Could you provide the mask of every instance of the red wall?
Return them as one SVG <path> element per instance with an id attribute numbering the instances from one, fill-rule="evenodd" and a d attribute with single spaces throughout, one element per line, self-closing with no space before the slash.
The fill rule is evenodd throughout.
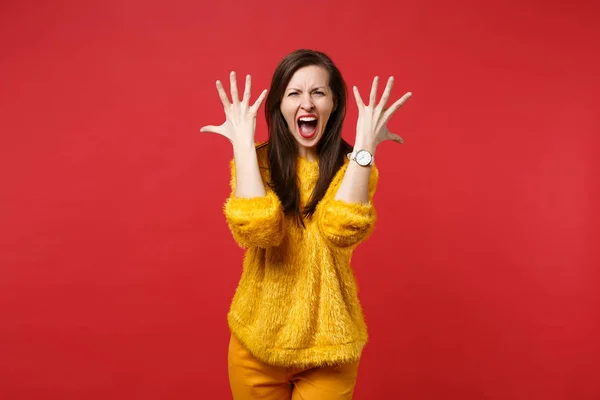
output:
<path id="1" fill-rule="evenodd" d="M 325 50 L 338 63 L 348 82 L 366 92 L 373 75 L 396 77 L 395 97 L 409 90 L 415 95 L 393 119 L 390 127 L 405 138 L 406 145 L 385 144 L 377 152 L 381 178 L 376 200 L 380 218 L 373 238 L 356 251 L 354 261 L 371 336 L 362 364 L 355 399 L 600 399 L 599 256 L 599 57 L 598 2 L 536 2 L 417 1 L 225 2 L 89 1 L 3 1 L 0 14 L 0 399 L 229 399 L 226 366 L 228 331 L 225 316 L 240 274 L 242 255 L 228 232 L 221 209 L 228 192 L 230 145 L 224 138 L 199 134 L 200 125 L 222 123 L 223 114 L 213 81 L 227 78 L 229 70 L 253 74 L 255 95 L 268 86 L 275 64 L 288 52 L 301 46 Z M 352 102 L 344 136 L 352 142 L 357 112 Z M 267 138 L 262 116 L 257 139 Z"/>

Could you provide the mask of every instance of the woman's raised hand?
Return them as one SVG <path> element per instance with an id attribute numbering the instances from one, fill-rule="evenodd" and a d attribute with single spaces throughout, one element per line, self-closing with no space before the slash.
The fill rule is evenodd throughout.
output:
<path id="1" fill-rule="evenodd" d="M 239 99 L 236 77 L 235 72 L 231 72 L 230 77 L 230 90 L 232 101 L 230 102 L 221 82 L 216 82 L 217 89 L 224 108 L 226 119 L 224 123 L 219 126 L 208 125 L 201 128 L 199 132 L 210 132 L 219 134 L 229 139 L 233 145 L 239 144 L 254 145 L 254 138 L 256 126 L 256 118 L 258 110 L 267 93 L 266 88 L 260 95 L 253 105 L 250 106 L 251 88 L 251 79 L 250 74 L 246 76 L 245 88 L 242 100 Z"/>
<path id="2" fill-rule="evenodd" d="M 393 114 L 411 97 L 412 93 L 409 92 L 405 94 L 388 108 L 385 107 L 390 95 L 394 80 L 393 77 L 389 77 L 386 87 L 379 103 L 376 103 L 376 97 L 379 78 L 375 76 L 372 86 L 368 105 L 364 104 L 359 93 L 358 88 L 353 88 L 356 101 L 358 108 L 358 116 L 356 138 L 356 146 L 363 148 L 369 148 L 373 150 L 380 143 L 386 140 L 391 140 L 400 143 L 404 143 L 401 137 L 390 132 L 387 127 L 387 123 Z"/>

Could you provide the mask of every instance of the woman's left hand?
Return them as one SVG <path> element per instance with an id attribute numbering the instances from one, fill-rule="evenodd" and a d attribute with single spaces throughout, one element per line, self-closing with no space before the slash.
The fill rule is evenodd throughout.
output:
<path id="1" fill-rule="evenodd" d="M 398 135 L 392 133 L 387 129 L 387 124 L 393 114 L 413 95 L 410 91 L 405 94 L 388 108 L 385 107 L 390 95 L 394 80 L 393 76 L 389 78 L 386 87 L 379 103 L 376 105 L 376 97 L 379 78 L 375 76 L 372 86 L 370 95 L 369 104 L 365 105 L 362 100 L 357 87 L 353 88 L 354 93 L 359 112 L 357 124 L 356 142 L 355 148 L 367 149 L 374 151 L 377 145 L 386 140 L 391 140 L 399 143 L 403 143 L 402 138 Z"/>

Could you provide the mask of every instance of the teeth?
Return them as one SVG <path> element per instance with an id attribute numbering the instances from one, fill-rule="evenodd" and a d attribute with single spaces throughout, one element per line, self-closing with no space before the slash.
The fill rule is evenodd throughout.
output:
<path id="1" fill-rule="evenodd" d="M 299 119 L 299 121 L 308 122 L 314 121 L 317 119 L 314 117 L 303 117 Z"/>

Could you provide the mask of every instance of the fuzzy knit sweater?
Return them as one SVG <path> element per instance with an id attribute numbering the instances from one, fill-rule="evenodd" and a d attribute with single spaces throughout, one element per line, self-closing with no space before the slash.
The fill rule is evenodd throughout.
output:
<path id="1" fill-rule="evenodd" d="M 371 234 L 376 216 L 372 201 L 378 178 L 378 171 L 373 165 L 370 177 L 368 203 L 350 203 L 334 199 L 348 165 L 347 159 L 334 178 L 312 217 L 306 220 L 304 228 L 295 222 L 292 217 L 284 215 L 278 196 L 265 184 L 266 195 L 262 197 L 246 198 L 235 197 L 235 162 L 231 162 L 231 194 L 223 206 L 226 220 L 236 242 L 245 250 L 242 274 L 228 313 L 228 323 L 231 331 L 257 359 L 272 365 L 286 367 L 309 367 L 330 365 L 358 360 L 367 341 L 367 329 L 357 293 L 357 287 L 351 265 L 352 250 Z M 297 172 L 302 206 L 308 202 L 319 176 L 318 161 L 312 162 L 302 158 L 297 158 Z M 257 149 L 258 161 L 264 183 L 270 180 L 265 146 Z"/>

